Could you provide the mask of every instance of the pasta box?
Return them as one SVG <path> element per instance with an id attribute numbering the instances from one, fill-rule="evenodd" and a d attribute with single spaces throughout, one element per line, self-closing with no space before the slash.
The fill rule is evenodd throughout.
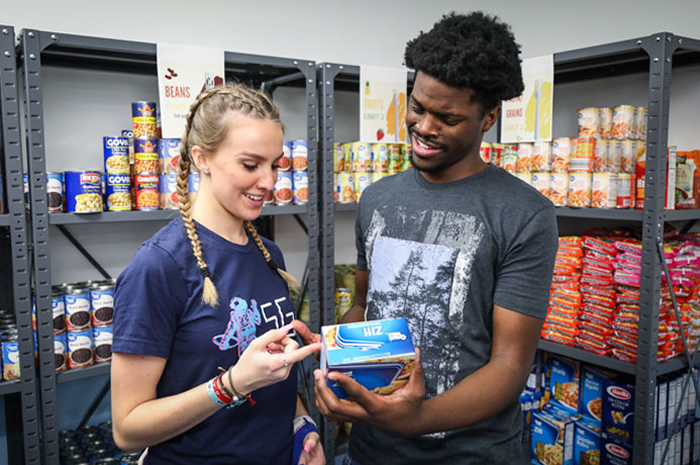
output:
<path id="1" fill-rule="evenodd" d="M 321 328 L 322 345 L 320 365 L 325 375 L 330 389 L 341 399 L 349 396 L 342 387 L 327 378 L 328 373 L 335 371 L 340 372 L 352 378 L 367 389 L 379 394 L 389 394 L 406 384 L 410 375 L 415 357 L 415 351 L 407 322 L 404 318 L 396 318 L 327 326 Z"/>
<path id="2" fill-rule="evenodd" d="M 574 430 L 574 444 L 573 455 L 574 453 L 573 461 L 574 465 L 596 465 L 600 463 L 600 447 L 601 440 L 600 429 L 595 427 L 590 420 L 584 417 L 576 422 Z"/>
<path id="3" fill-rule="evenodd" d="M 603 465 L 632 465 L 632 446 L 617 441 L 602 434 L 601 441 L 601 459 L 600 463 Z"/>
<path id="4" fill-rule="evenodd" d="M 634 425 L 634 388 L 627 384 L 618 380 L 606 380 L 603 385 L 602 412 L 602 430 L 605 435 L 611 437 L 618 442 L 632 445 L 632 436 Z"/>
<path id="5" fill-rule="evenodd" d="M 573 454 L 574 432 L 575 420 L 565 417 L 561 417 L 548 411 L 533 412 L 532 419 L 531 446 L 532 450 L 531 454 L 532 458 L 531 463 L 537 465 L 561 464 L 562 465 L 573 465 Z"/>
<path id="6" fill-rule="evenodd" d="M 551 365 L 550 370 L 550 382 L 549 386 L 550 392 L 550 402 L 557 405 L 566 410 L 571 414 L 576 415 L 579 410 L 579 401 L 580 365 L 572 361 L 568 361 L 560 357 L 552 356 L 550 361 Z"/>
<path id="7" fill-rule="evenodd" d="M 589 366 L 582 369 L 580 400 L 581 413 L 583 417 L 591 421 L 591 423 L 599 429 L 601 428 L 602 414 L 602 407 L 603 385 L 606 379 L 610 379 L 610 376 L 600 371 L 592 369 Z"/>

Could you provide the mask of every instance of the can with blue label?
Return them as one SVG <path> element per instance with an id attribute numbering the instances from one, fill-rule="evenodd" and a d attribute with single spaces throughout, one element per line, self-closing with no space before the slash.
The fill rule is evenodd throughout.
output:
<path id="1" fill-rule="evenodd" d="M 30 204 L 29 183 L 29 177 L 27 173 L 23 173 L 23 188 L 24 192 L 25 210 L 29 211 L 30 209 Z"/>
<path id="2" fill-rule="evenodd" d="M 177 174 L 180 155 L 180 149 L 181 139 L 161 139 L 158 144 L 158 149 L 160 169 L 161 174 Z"/>
<path id="3" fill-rule="evenodd" d="M 63 173 L 57 172 L 46 172 L 47 209 L 49 213 L 60 212 L 64 212 L 64 178 Z"/>
<path id="4" fill-rule="evenodd" d="M 291 142 L 292 169 L 294 172 L 301 171 L 306 171 L 308 164 L 308 155 L 307 140 L 295 140 Z"/>
<path id="5" fill-rule="evenodd" d="M 93 353 L 94 349 L 93 334 L 93 329 L 89 328 L 84 330 L 66 333 L 67 341 L 67 365 L 69 369 L 81 368 L 92 365 L 94 361 Z"/>
<path id="6" fill-rule="evenodd" d="M 68 348 L 67 339 L 67 333 L 63 332 L 65 333 L 59 334 L 54 334 L 54 350 L 55 368 L 55 372 L 62 372 L 68 369 L 66 362 L 66 357 Z"/>
<path id="7" fill-rule="evenodd" d="M 192 203 L 196 198 L 199 190 L 200 180 L 200 173 L 190 173 L 188 180 L 188 189 Z"/>
<path id="8" fill-rule="evenodd" d="M 98 171 L 69 171 L 64 174 L 65 178 L 66 198 L 66 211 L 78 213 L 94 213 L 103 211 L 102 188 L 102 174 Z"/>
<path id="9" fill-rule="evenodd" d="M 100 327 L 110 326 L 112 322 L 114 302 L 114 286 L 110 284 L 100 284 L 90 289 L 91 313 L 91 321 L 93 328 Z"/>
<path id="10" fill-rule="evenodd" d="M 122 173 L 129 174 L 130 164 L 129 157 L 130 143 L 129 139 L 125 137 L 113 137 L 105 136 L 103 139 L 103 150 L 104 156 L 105 172 Z"/>
<path id="11" fill-rule="evenodd" d="M 293 203 L 296 205 L 306 205 L 308 202 L 308 173 L 304 171 L 300 171 L 296 172 L 293 172 Z"/>
<path id="12" fill-rule="evenodd" d="M 127 211 L 131 210 L 131 179 L 128 171 L 125 173 L 119 173 L 107 172 L 106 177 L 106 195 L 107 211 Z"/>
<path id="13" fill-rule="evenodd" d="M 291 204 L 293 197 L 293 189 L 292 172 L 283 172 L 279 171 L 277 180 L 274 187 L 275 203 L 277 205 L 284 205 Z"/>
<path id="14" fill-rule="evenodd" d="M 111 326 L 105 327 L 93 328 L 94 354 L 94 362 L 95 364 L 110 362 L 112 357 L 112 348 L 113 330 Z"/>
<path id="15" fill-rule="evenodd" d="M 80 331 L 91 327 L 90 302 L 90 295 L 87 288 L 78 287 L 76 288 L 70 288 L 65 291 L 64 299 L 65 305 L 65 326 L 67 331 Z"/>
<path id="16" fill-rule="evenodd" d="M 5 332 L 0 340 L 0 346 L 2 354 L 2 379 L 7 380 L 16 380 L 20 379 L 20 371 L 19 348 L 17 333 Z"/>
<path id="17" fill-rule="evenodd" d="M 64 294 L 62 290 L 57 290 L 52 289 L 52 304 L 53 326 L 53 330 L 54 334 L 60 334 L 65 332 L 65 307 Z"/>
<path id="18" fill-rule="evenodd" d="M 179 209 L 179 198 L 177 192 L 177 174 L 162 174 L 160 182 L 160 208 L 164 210 L 169 209 Z"/>

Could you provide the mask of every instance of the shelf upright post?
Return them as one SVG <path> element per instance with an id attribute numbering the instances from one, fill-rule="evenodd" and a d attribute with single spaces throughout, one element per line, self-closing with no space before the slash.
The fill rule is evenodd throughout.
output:
<path id="1" fill-rule="evenodd" d="M 38 363 L 39 383 L 41 394 L 41 420 L 43 432 L 43 465 L 59 465 L 57 402 L 53 334 L 53 318 L 51 312 L 51 268 L 49 244 L 49 219 L 47 203 L 43 104 L 41 74 L 41 53 L 54 39 L 41 32 L 24 29 L 20 35 L 21 64 L 24 81 L 25 115 L 27 165 L 29 170 L 32 233 L 33 241 L 33 269 L 38 347 Z"/>
<path id="2" fill-rule="evenodd" d="M 657 352 L 661 278 L 661 265 L 656 250 L 658 240 L 663 237 L 665 188 L 671 76 L 672 66 L 671 59 L 675 46 L 672 33 L 657 33 L 636 42 L 649 56 L 649 87 L 648 122 L 644 208 L 642 227 L 642 259 L 639 322 L 635 391 L 635 418 L 633 448 L 633 464 L 653 464 L 655 435 L 654 414 L 656 379 L 658 375 Z"/>
<path id="3" fill-rule="evenodd" d="M 21 140 L 19 114 L 19 96 L 17 86 L 17 59 L 15 49 L 15 30 L 9 26 L 0 26 L 0 103 L 2 131 L 2 150 L 4 154 L 4 168 L 7 190 L 6 195 L 8 211 L 10 218 L 10 237 L 12 258 L 13 294 L 13 303 L 19 335 L 20 369 L 20 392 L 22 427 L 23 455 L 25 464 L 41 464 L 41 449 L 40 445 L 38 396 L 36 390 L 30 278 L 24 197 Z"/>

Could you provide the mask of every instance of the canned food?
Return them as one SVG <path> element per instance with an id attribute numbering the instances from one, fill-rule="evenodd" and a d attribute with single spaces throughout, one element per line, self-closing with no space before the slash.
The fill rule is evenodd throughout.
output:
<path id="1" fill-rule="evenodd" d="M 371 146 L 372 167 L 372 171 L 377 172 L 384 172 L 388 171 L 389 167 L 389 157 L 388 148 L 387 144 L 383 143 L 372 143 Z"/>
<path id="2" fill-rule="evenodd" d="M 634 139 L 639 140 L 646 140 L 647 122 L 647 112 L 646 108 L 642 107 L 637 107 L 635 112 L 634 131 Z"/>
<path id="3" fill-rule="evenodd" d="M 634 135 L 634 126 L 636 107 L 628 105 L 622 105 L 614 107 L 613 111 L 613 118 L 612 139 L 631 139 Z"/>
<path id="4" fill-rule="evenodd" d="M 291 203 L 293 199 L 293 182 L 292 173 L 288 172 L 282 172 L 278 172 L 278 177 L 274 187 L 275 203 L 277 205 L 286 205 Z"/>
<path id="5" fill-rule="evenodd" d="M 552 165 L 551 170 L 552 172 L 561 173 L 568 172 L 569 169 L 572 151 L 572 142 L 570 138 L 558 138 L 553 140 L 552 151 Z"/>
<path id="6" fill-rule="evenodd" d="M 25 210 L 29 211 L 30 209 L 30 197 L 29 190 L 30 192 L 29 185 L 29 177 L 27 173 L 23 173 L 23 186 L 24 194 Z M 0 183 L 1 186 L 3 184 L 1 183 Z M 1 206 L 0 204 L 0 208 L 2 208 Z"/>
<path id="7" fill-rule="evenodd" d="M 130 165 L 133 165 L 134 161 L 133 138 L 133 130 L 127 129 L 121 131 L 121 137 L 127 138 L 129 142 L 129 161 Z"/>
<path id="8" fill-rule="evenodd" d="M 532 173 L 530 172 L 515 172 L 517 173 L 512 173 L 515 177 L 521 180 L 530 185 L 532 184 Z"/>
<path id="9" fill-rule="evenodd" d="M 135 174 L 150 173 L 160 173 L 160 164 L 158 150 L 158 139 L 154 138 L 134 138 L 134 168 Z"/>
<path id="10" fill-rule="evenodd" d="M 103 148 L 105 172 L 124 173 L 128 173 L 130 168 L 129 151 L 130 142 L 128 138 L 124 137 L 113 137 L 105 136 L 103 139 Z"/>
<path id="11" fill-rule="evenodd" d="M 550 178 L 550 199 L 555 206 L 567 206 L 569 181 L 569 177 L 568 173 L 552 172 Z"/>
<path id="12" fill-rule="evenodd" d="M 612 108 L 606 107 L 602 107 L 598 109 L 599 113 L 599 133 L 601 139 L 611 139 L 612 137 L 613 112 Z"/>
<path id="13" fill-rule="evenodd" d="M 304 171 L 293 172 L 293 203 L 296 205 L 303 205 L 307 204 L 308 200 L 309 193 L 308 186 L 308 173 Z"/>
<path id="14" fill-rule="evenodd" d="M 53 330 L 54 334 L 60 334 L 65 332 L 66 326 L 65 306 L 64 293 L 58 290 L 52 290 L 52 304 L 53 326 Z"/>
<path id="15" fill-rule="evenodd" d="M 366 172 L 356 172 L 354 177 L 355 181 L 355 194 L 356 202 L 359 202 L 361 197 L 362 193 L 371 183 L 370 173 Z"/>
<path id="16" fill-rule="evenodd" d="M 570 207 L 591 207 L 591 196 L 592 176 L 590 172 L 569 173 L 569 185 L 567 203 Z"/>
<path id="17" fill-rule="evenodd" d="M 500 161 L 500 167 L 505 170 L 512 173 L 516 171 L 518 158 L 517 151 L 517 146 L 511 145 L 505 145 L 502 151 Z"/>
<path id="18" fill-rule="evenodd" d="M 398 172 L 403 171 L 403 166 L 404 162 L 403 159 L 402 146 L 399 144 L 388 144 L 387 149 L 389 161 L 388 162 L 388 171 L 394 173 Z"/>
<path id="19" fill-rule="evenodd" d="M 62 372 L 67 370 L 66 356 L 67 352 L 67 335 L 65 332 L 58 334 L 54 334 L 54 352 L 55 368 L 55 372 Z"/>
<path id="20" fill-rule="evenodd" d="M 136 174 L 134 179 L 136 198 L 136 210 L 145 211 L 158 210 L 160 202 L 160 176 L 156 173 L 144 173 L 140 174 Z"/>
<path id="21" fill-rule="evenodd" d="M 572 154 L 570 160 L 569 172 L 591 172 L 593 167 L 593 162 L 596 144 L 596 139 L 592 138 L 578 138 L 575 142 L 575 151 L 572 150 Z"/>
<path id="22" fill-rule="evenodd" d="M 108 172 L 106 176 L 106 195 L 107 211 L 127 211 L 131 210 L 131 179 L 129 173 L 114 173 Z"/>
<path id="23" fill-rule="evenodd" d="M 63 173 L 47 172 L 46 177 L 47 204 L 48 212 L 64 212 L 64 178 Z"/>
<path id="24" fill-rule="evenodd" d="M 278 163 L 279 169 L 277 170 L 285 172 L 291 170 L 292 162 L 292 142 L 283 142 L 283 154 Z"/>
<path id="25" fill-rule="evenodd" d="M 344 161 L 344 165 L 345 169 L 343 171 L 351 172 L 354 171 L 354 162 L 352 148 L 352 143 L 341 143 L 341 149 L 343 153 Z"/>
<path id="26" fill-rule="evenodd" d="M 405 144 L 400 144 L 401 155 L 402 159 L 402 166 L 400 171 L 406 171 L 412 167 L 412 146 L 409 142 Z"/>
<path id="27" fill-rule="evenodd" d="M 490 163 L 492 144 L 488 142 L 484 142 L 482 141 L 480 145 L 480 156 L 485 163 Z"/>
<path id="28" fill-rule="evenodd" d="M 351 146 L 353 161 L 354 159 L 354 172 L 368 172 L 372 170 L 372 162 L 371 153 L 367 143 L 362 142 L 353 142 Z"/>
<path id="29" fill-rule="evenodd" d="M 111 326 L 94 328 L 93 329 L 94 353 L 94 362 L 97 364 L 111 361 L 112 353 L 113 330 Z"/>
<path id="30" fill-rule="evenodd" d="M 334 155 L 333 159 L 334 163 L 334 172 L 340 172 L 345 170 L 345 163 L 344 156 L 342 148 L 342 144 L 338 143 L 339 142 L 334 142 L 334 149 L 333 151 Z"/>
<path id="31" fill-rule="evenodd" d="M 634 176 L 628 173 L 619 173 L 617 176 L 617 187 L 616 192 L 617 196 L 616 201 L 616 208 L 627 209 L 631 208 L 633 205 L 632 200 L 634 197 Z"/>
<path id="32" fill-rule="evenodd" d="M 532 173 L 531 184 L 534 188 L 538 190 L 541 194 L 548 198 L 550 197 L 551 193 L 550 185 L 551 181 L 551 173 L 544 171 L 537 171 Z"/>
<path id="33" fill-rule="evenodd" d="M 516 172 L 524 173 L 532 171 L 532 160 L 534 151 L 534 147 L 532 143 L 518 143 L 517 155 Z"/>
<path id="34" fill-rule="evenodd" d="M 295 140 L 291 142 L 291 158 L 292 170 L 296 172 L 299 171 L 306 171 L 308 163 L 308 153 L 307 142 L 304 140 Z"/>
<path id="35" fill-rule="evenodd" d="M 551 169 L 552 157 L 552 144 L 548 141 L 538 141 L 533 144 L 533 150 L 531 167 L 533 172 L 540 171 L 548 171 Z"/>
<path id="36" fill-rule="evenodd" d="M 164 210 L 169 209 L 179 209 L 179 200 L 177 192 L 177 174 L 162 174 L 160 180 L 160 208 Z"/>
<path id="37" fill-rule="evenodd" d="M 636 145 L 635 141 L 629 140 L 619 140 L 620 148 L 619 152 L 620 158 L 620 165 L 619 171 L 626 173 L 633 173 L 636 162 Z"/>
<path id="38" fill-rule="evenodd" d="M 337 288 L 335 293 L 336 315 L 336 320 L 339 320 L 352 306 L 352 290 L 348 288 Z"/>
<path id="39" fill-rule="evenodd" d="M 617 175 L 614 173 L 593 173 L 592 177 L 591 200 L 591 207 L 598 208 L 615 208 L 617 204 Z"/>
<path id="40" fill-rule="evenodd" d="M 338 193 L 339 203 L 353 203 L 356 201 L 355 188 L 355 180 L 353 172 L 342 172 L 337 174 Z"/>
<path id="41" fill-rule="evenodd" d="M 188 177 L 188 190 L 191 202 L 194 202 L 197 196 L 199 188 L 200 182 L 200 173 L 190 173 Z"/>
<path id="42" fill-rule="evenodd" d="M 2 349 L 2 378 L 5 380 L 16 380 L 20 379 L 20 374 L 19 345 L 17 335 L 4 335 L 0 341 L 0 346 Z"/>
<path id="43" fill-rule="evenodd" d="M 78 213 L 88 213 L 103 212 L 102 184 L 101 173 L 97 171 L 69 171 L 64 173 L 65 179 L 66 203 L 66 211 Z"/>
<path id="44" fill-rule="evenodd" d="M 157 137 L 157 111 L 155 102 L 142 101 L 132 102 L 132 114 L 133 136 L 135 138 L 140 138 L 144 137 L 153 138 Z"/>
<path id="45" fill-rule="evenodd" d="M 599 137 L 599 109 L 595 107 L 590 107 L 586 108 L 578 109 L 578 134 L 580 138 L 595 138 Z"/>
<path id="46" fill-rule="evenodd" d="M 66 333 L 67 341 L 67 365 L 69 369 L 73 369 L 80 368 L 92 365 L 94 361 L 94 353 L 93 330 L 89 328 L 84 330 Z"/>
<path id="47" fill-rule="evenodd" d="M 607 172 L 608 155 L 608 151 L 609 141 L 608 140 L 596 140 L 594 151 L 593 162 L 593 172 Z"/>
<path id="48" fill-rule="evenodd" d="M 91 322 L 90 309 L 90 296 L 87 288 L 77 287 L 67 289 L 64 296 L 65 310 L 65 327 L 67 331 L 79 331 L 90 327 Z"/>
<path id="49" fill-rule="evenodd" d="M 91 322 L 93 328 L 108 326 L 112 324 L 114 300 L 114 286 L 110 284 L 102 284 L 95 287 L 90 290 L 91 313 Z"/>
<path id="50" fill-rule="evenodd" d="M 180 156 L 180 151 L 181 139 L 171 138 L 173 139 L 160 139 L 158 142 L 158 152 L 160 172 L 162 174 L 177 174 Z M 195 167 L 194 162 L 190 166 Z"/>
<path id="51" fill-rule="evenodd" d="M 490 163 L 494 166 L 500 167 L 501 157 L 503 150 L 504 144 L 494 143 L 493 142 L 490 157 Z"/>

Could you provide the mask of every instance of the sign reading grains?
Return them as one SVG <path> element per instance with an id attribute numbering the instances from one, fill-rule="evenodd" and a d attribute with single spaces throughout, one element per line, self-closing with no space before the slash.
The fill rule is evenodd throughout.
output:
<path id="1" fill-rule="evenodd" d="M 101 173 L 97 171 L 71 171 L 65 172 L 66 194 L 66 211 L 78 213 L 94 213 L 103 211 L 102 188 L 102 184 Z"/>

